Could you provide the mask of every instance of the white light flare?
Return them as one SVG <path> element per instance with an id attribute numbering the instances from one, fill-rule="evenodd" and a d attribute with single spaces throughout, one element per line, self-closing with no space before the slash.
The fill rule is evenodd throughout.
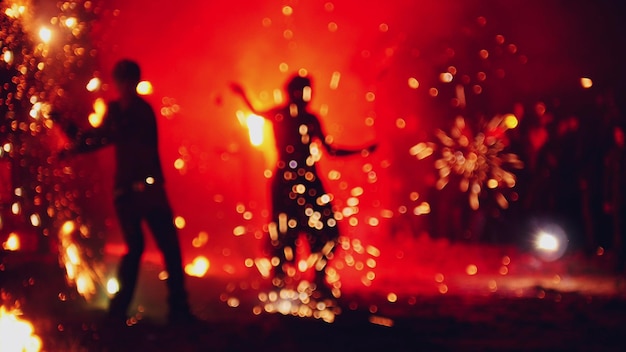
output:
<path id="1" fill-rule="evenodd" d="M 52 37 L 52 32 L 49 28 L 45 27 L 42 27 L 39 32 L 39 36 L 42 41 L 47 44 L 48 43 L 49 43 Z"/>
<path id="2" fill-rule="evenodd" d="M 553 261 L 559 259 L 565 253 L 567 246 L 567 237 L 562 228 L 553 224 L 552 225 L 539 229 L 534 236 L 534 246 L 538 256 L 547 261 Z"/>
<path id="3" fill-rule="evenodd" d="M 246 118 L 246 126 L 248 127 L 250 142 L 253 146 L 260 146 L 263 142 L 263 136 L 264 124 L 265 122 L 263 118 L 257 115 L 251 115 Z"/>
<path id="4" fill-rule="evenodd" d="M 115 278 L 110 278 L 107 282 L 106 287 L 108 294 L 112 295 L 116 294 L 119 290 L 119 283 L 117 279 Z"/>

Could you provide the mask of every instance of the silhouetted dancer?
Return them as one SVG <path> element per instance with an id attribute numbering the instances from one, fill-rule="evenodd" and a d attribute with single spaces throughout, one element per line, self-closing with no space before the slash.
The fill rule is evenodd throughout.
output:
<path id="1" fill-rule="evenodd" d="M 190 310 L 187 293 L 185 287 L 181 251 L 177 231 L 173 222 L 173 214 L 164 186 L 164 178 L 158 150 L 157 120 L 154 111 L 147 101 L 137 94 L 136 87 L 140 80 L 141 74 L 139 64 L 129 60 L 120 60 L 113 68 L 113 79 L 120 99 L 108 103 L 107 111 L 101 126 L 90 130 L 80 131 L 70 122 L 62 122 L 68 135 L 73 141 L 71 148 L 63 151 L 64 155 L 91 151 L 107 145 L 114 145 L 116 168 L 114 184 L 114 204 L 127 252 L 121 259 L 118 271 L 119 290 L 110 303 L 108 315 L 110 319 L 116 321 L 126 321 L 128 309 L 136 288 L 140 263 L 145 244 L 142 222 L 146 222 L 162 255 L 168 275 L 166 282 L 168 290 L 168 322 L 173 324 L 192 323 L 197 320 Z"/>
<path id="2" fill-rule="evenodd" d="M 357 149 L 339 149 L 329 143 L 317 116 L 310 112 L 307 107 L 311 99 L 311 79 L 295 75 L 288 82 L 285 88 L 288 98 L 286 104 L 261 113 L 255 109 L 239 84 L 232 84 L 231 89 L 241 96 L 252 112 L 263 117 L 272 123 L 278 158 L 271 184 L 272 210 L 272 222 L 269 231 L 273 258 L 279 258 L 279 263 L 274 268 L 273 284 L 281 288 L 289 278 L 285 273 L 285 263 L 293 264 L 300 234 L 305 235 L 309 245 L 311 255 L 318 256 L 315 274 L 315 288 L 329 295 L 326 279 L 325 266 L 335 247 L 339 234 L 330 197 L 327 193 L 317 173 L 316 162 L 320 155 L 312 150 L 312 142 L 317 140 L 331 156 L 343 156 L 371 152 L 375 150 L 375 145 Z"/>

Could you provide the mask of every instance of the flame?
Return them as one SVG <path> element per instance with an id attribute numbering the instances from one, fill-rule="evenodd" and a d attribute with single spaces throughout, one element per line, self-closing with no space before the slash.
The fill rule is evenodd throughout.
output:
<path id="1" fill-rule="evenodd" d="M 274 148 L 274 142 L 273 129 L 271 124 L 266 123 L 265 119 L 261 116 L 253 114 L 246 114 L 242 111 L 237 111 L 236 115 L 241 125 L 247 127 L 250 142 L 253 146 L 262 150 L 265 156 L 266 164 L 268 167 L 275 164 L 277 158 L 277 154 Z"/>
<path id="2" fill-rule="evenodd" d="M 250 141 L 253 146 L 259 146 L 263 144 L 264 132 L 263 134 L 265 122 L 263 118 L 257 115 L 251 115 L 246 118 L 246 125 L 248 129 Z"/>
<path id="3" fill-rule="evenodd" d="M 8 313 L 4 306 L 0 306 L 0 351 L 5 352 L 13 351 L 22 352 L 40 351 L 42 346 L 42 341 L 34 332 L 34 326 L 28 321 L 20 319 L 16 316 L 21 314 L 19 311 L 13 310 Z"/>

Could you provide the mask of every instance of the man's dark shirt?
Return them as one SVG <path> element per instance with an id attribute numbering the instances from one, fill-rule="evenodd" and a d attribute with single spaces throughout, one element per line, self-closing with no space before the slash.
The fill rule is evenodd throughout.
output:
<path id="1" fill-rule="evenodd" d="M 116 192 L 123 192 L 131 190 L 141 184 L 150 183 L 162 183 L 164 179 L 158 152 L 158 138 L 156 116 L 151 106 L 143 98 L 136 96 L 132 100 L 127 109 L 123 110 L 119 102 L 115 101 L 108 104 L 106 115 L 101 126 L 81 135 L 77 147 L 77 151 L 86 151 L 96 149 L 109 144 L 115 145 L 115 160 L 116 164 L 115 183 Z"/>

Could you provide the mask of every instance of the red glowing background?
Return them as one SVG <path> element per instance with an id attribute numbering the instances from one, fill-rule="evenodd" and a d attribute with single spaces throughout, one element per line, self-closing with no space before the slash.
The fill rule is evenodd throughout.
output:
<path id="1" fill-rule="evenodd" d="M 339 207 L 343 206 L 353 187 L 363 187 L 357 225 L 341 222 L 343 233 L 381 246 L 398 230 L 397 208 L 415 205 L 410 192 L 418 192 L 420 201 L 429 202 L 427 190 L 433 186 L 434 170 L 409 155 L 409 148 L 429 137 L 435 127 L 446 128 L 456 113 L 449 103 L 454 91 L 440 81 L 440 74 L 451 66 L 472 78 L 482 71 L 502 69 L 503 77 L 485 79 L 483 95 L 467 98 L 468 110 L 489 116 L 513 112 L 514 104 L 553 99 L 562 94 L 578 94 L 580 77 L 592 77 L 597 84 L 608 84 L 624 70 L 617 63 L 625 50 L 613 41 L 620 28 L 604 18 L 609 12 L 601 5 L 566 4 L 562 2 L 492 1 L 193 1 L 168 4 L 143 1 L 110 1 L 100 10 L 101 19 L 92 34 L 101 68 L 98 74 L 107 82 L 108 71 L 116 60 L 125 57 L 137 60 L 143 68 L 143 78 L 151 82 L 155 91 L 148 97 L 157 111 L 174 107 L 175 113 L 159 117 L 162 159 L 167 177 L 167 187 L 176 215 L 186 220 L 180 231 L 183 250 L 188 259 L 199 253 L 219 256 L 255 256 L 269 207 L 265 170 L 270 168 L 271 143 L 251 147 L 246 129 L 235 116 L 238 110 L 246 111 L 243 103 L 229 91 L 229 82 L 239 82 L 248 90 L 254 103 L 263 110 L 275 105 L 274 95 L 292 73 L 304 68 L 313 76 L 314 92 L 311 109 L 319 113 L 326 130 L 342 146 L 360 146 L 376 140 L 380 148 L 367 158 L 321 159 L 322 176 L 334 169 L 342 174 L 339 180 L 325 180 Z M 97 205 L 84 204 L 86 218 L 103 218 L 103 226 L 111 239 L 119 237 L 108 193 L 113 174 L 110 151 L 96 153 L 98 177 L 90 182 L 101 183 Z M 210 236 L 205 248 L 192 248 L 192 241 L 202 231 Z M 422 220 L 411 220 L 412 231 L 426 231 Z M 489 51 L 490 68 L 479 56 L 482 49 Z M 244 225 L 245 235 L 235 237 L 233 230 Z M 380 216 L 390 209 L 391 219 Z M 435 97 L 430 88 L 439 89 Z M 374 227 L 369 220 L 378 219 Z"/>

